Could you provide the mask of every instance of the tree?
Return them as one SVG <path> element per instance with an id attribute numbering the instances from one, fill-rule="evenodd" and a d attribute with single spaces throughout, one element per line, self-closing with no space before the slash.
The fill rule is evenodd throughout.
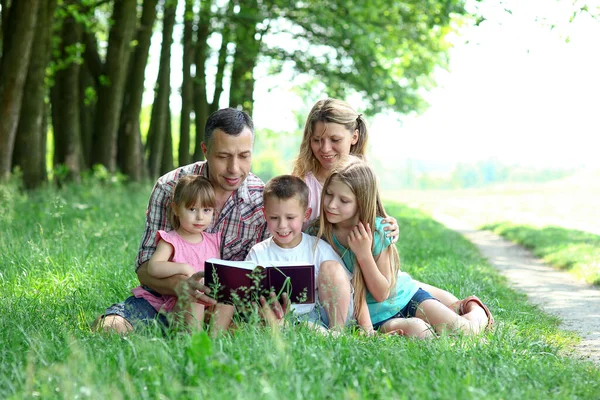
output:
<path id="1" fill-rule="evenodd" d="M 145 72 L 148 59 L 151 37 L 156 16 L 158 0 L 144 0 L 142 14 L 136 38 L 137 44 L 131 62 L 127 87 L 124 97 L 119 134 L 118 159 L 118 164 L 122 172 L 133 180 L 140 181 L 144 175 L 145 167 L 140 125 L 140 115 L 144 90 Z"/>
<path id="2" fill-rule="evenodd" d="M 6 12 L 8 16 L 3 22 L 3 50 L 0 62 L 0 180 L 8 178 L 10 174 L 16 131 L 22 104 L 23 90 L 30 60 L 30 55 L 38 13 L 39 0 L 20 0 L 11 5 L 10 9 L 6 10 L 3 3 L 3 18 Z"/>
<path id="3" fill-rule="evenodd" d="M 158 177 L 164 164 L 163 155 L 169 136 L 171 122 L 169 109 L 170 85 L 170 78 L 171 46 L 173 42 L 173 29 L 175 22 L 176 6 L 176 2 L 171 0 L 166 0 L 164 4 L 163 23 L 163 39 L 161 51 L 159 70 L 155 90 L 155 99 L 153 104 L 150 125 L 147 137 L 146 147 L 148 154 L 148 164 L 151 177 Z"/>
<path id="4" fill-rule="evenodd" d="M 93 164 L 99 163 L 103 165 L 111 172 L 115 172 L 116 168 L 117 146 L 117 135 L 127 72 L 128 61 L 131 53 L 130 44 L 134 34 L 136 22 L 136 0 L 114 0 L 113 24 L 110 30 L 106 60 L 103 73 L 103 82 L 98 89 L 98 103 L 96 115 L 96 122 L 94 136 L 94 150 L 92 160 Z"/>
<path id="5" fill-rule="evenodd" d="M 82 149 L 82 138 L 80 114 L 80 106 L 81 102 L 80 91 L 81 56 L 82 49 L 81 44 L 83 29 L 82 25 L 78 22 L 80 9 L 76 6 L 75 0 L 65 2 L 64 10 L 66 14 L 62 22 L 59 49 L 56 60 L 56 69 L 54 79 L 54 84 L 51 89 L 52 115 L 52 120 L 54 136 L 54 152 L 53 163 L 55 167 L 61 165 L 65 167 L 65 176 L 60 177 L 78 182 L 85 165 Z"/>
<path id="6" fill-rule="evenodd" d="M 31 53 L 37 55 L 31 58 L 23 91 L 28 94 L 23 98 L 13 155 L 13 166 L 20 166 L 23 172 L 23 178 L 24 186 L 29 189 L 38 187 L 47 180 L 46 163 L 46 132 L 47 128 L 45 118 L 46 112 L 45 98 L 47 91 L 47 86 L 45 85 L 46 71 L 50 58 L 50 44 L 52 26 L 57 0 L 42 1 L 38 11 L 37 21 Z"/>

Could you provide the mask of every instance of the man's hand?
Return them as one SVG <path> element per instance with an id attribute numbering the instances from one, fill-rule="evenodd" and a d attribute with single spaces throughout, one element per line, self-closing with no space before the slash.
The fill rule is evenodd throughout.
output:
<path id="1" fill-rule="evenodd" d="M 271 292 L 269 301 L 266 300 L 264 296 L 260 297 L 261 306 L 259 311 L 266 324 L 272 327 L 283 325 L 285 315 L 290 311 L 291 307 L 287 293 L 284 292 L 281 297 L 281 303 L 277 298 L 275 293 Z"/>
<path id="2" fill-rule="evenodd" d="M 191 299 L 195 299 L 196 302 L 207 306 L 211 306 L 217 304 L 216 300 L 208 296 L 211 290 L 203 284 L 204 272 L 200 271 L 192 275 L 187 279 L 180 282 L 176 289 L 178 297 L 182 297 L 186 296 Z"/>

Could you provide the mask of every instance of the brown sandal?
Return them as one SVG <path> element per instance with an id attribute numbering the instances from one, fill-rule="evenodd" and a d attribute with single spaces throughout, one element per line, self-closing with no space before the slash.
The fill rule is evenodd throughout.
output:
<path id="1" fill-rule="evenodd" d="M 494 323 L 494 319 L 490 311 L 486 305 L 476 296 L 470 296 L 458 302 L 458 308 L 457 313 L 460 315 L 464 315 L 466 312 L 466 307 L 470 302 L 474 302 L 480 306 L 485 312 L 488 319 L 488 323 L 486 327 L 486 331 L 487 330 L 491 329 Z"/>

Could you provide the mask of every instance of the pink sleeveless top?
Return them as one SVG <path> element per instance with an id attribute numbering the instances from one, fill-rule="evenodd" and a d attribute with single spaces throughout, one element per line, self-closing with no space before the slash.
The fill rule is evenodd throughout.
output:
<path id="1" fill-rule="evenodd" d="M 220 258 L 221 233 L 207 233 L 203 232 L 203 241 L 199 243 L 191 243 L 184 240 L 175 230 L 167 232 L 159 229 L 156 236 L 156 241 L 163 240 L 168 243 L 173 247 L 173 252 L 170 261 L 177 262 L 188 263 L 197 272 L 204 270 L 204 260 L 211 258 Z M 177 296 L 165 295 L 156 296 L 145 289 L 141 285 L 132 290 L 133 295 L 137 298 L 143 298 L 149 302 L 157 311 L 171 311 L 177 302 Z"/>
<path id="2" fill-rule="evenodd" d="M 304 180 L 307 185 L 309 189 L 309 205 L 312 209 L 312 212 L 307 222 L 305 222 L 303 226 L 303 231 L 313 221 L 319 218 L 320 214 L 320 209 L 321 197 L 323 186 L 311 172 L 309 172 L 305 175 Z"/>

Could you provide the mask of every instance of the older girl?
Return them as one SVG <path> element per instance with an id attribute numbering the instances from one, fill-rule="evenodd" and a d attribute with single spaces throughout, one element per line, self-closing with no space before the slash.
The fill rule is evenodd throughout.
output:
<path id="1" fill-rule="evenodd" d="M 407 334 L 422 337 L 429 336 L 434 329 L 438 333 L 447 329 L 459 330 L 467 334 L 478 333 L 494 322 L 488 309 L 475 297 L 468 302 L 477 302 L 481 308 L 461 316 L 442 304 L 428 292 L 422 289 L 419 283 L 400 270 L 397 249 L 385 235 L 382 228 L 383 220 L 387 215 L 380 199 L 376 177 L 372 169 L 363 161 L 354 161 L 330 174 L 324 184 L 322 199 L 322 211 L 318 236 L 324 238 L 341 256 L 347 269 L 353 273 L 355 316 L 359 317 L 363 312 L 362 308 L 365 298 L 374 327 L 384 332 L 391 330 L 401 329 Z"/>

